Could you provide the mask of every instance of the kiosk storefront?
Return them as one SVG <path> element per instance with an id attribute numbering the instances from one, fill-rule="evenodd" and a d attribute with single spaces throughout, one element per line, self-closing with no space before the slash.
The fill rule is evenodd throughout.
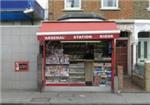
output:
<path id="1" fill-rule="evenodd" d="M 105 21 L 102 22 L 98 21 L 100 22 L 43 22 L 37 35 L 39 42 L 40 42 L 42 58 L 42 78 L 43 86 L 68 86 L 72 87 L 77 86 L 88 87 L 86 86 L 95 87 L 99 87 L 99 89 L 103 89 L 109 88 L 107 89 L 113 90 L 114 88 L 114 84 L 115 60 L 115 49 L 116 45 L 115 41 L 119 36 L 119 31 L 115 22 Z"/>

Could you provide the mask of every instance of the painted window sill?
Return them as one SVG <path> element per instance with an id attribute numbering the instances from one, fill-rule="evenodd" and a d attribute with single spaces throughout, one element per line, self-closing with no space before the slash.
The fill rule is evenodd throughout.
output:
<path id="1" fill-rule="evenodd" d="M 105 11 L 120 11 L 120 8 L 100 8 L 100 10 Z"/>
<path id="2" fill-rule="evenodd" d="M 79 11 L 83 11 L 83 9 L 63 9 L 64 12 L 67 12 L 72 11 L 70 12 L 76 11 L 74 12 Z"/>

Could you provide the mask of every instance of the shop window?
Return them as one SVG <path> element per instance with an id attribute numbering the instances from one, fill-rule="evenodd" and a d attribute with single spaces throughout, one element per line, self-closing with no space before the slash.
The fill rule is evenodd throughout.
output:
<path id="1" fill-rule="evenodd" d="M 66 86 L 92 86 L 107 87 L 105 88 L 110 89 L 111 85 L 111 71 L 111 57 L 112 49 L 111 40 L 107 41 L 46 41 L 46 65 L 45 72 L 46 84 L 51 86 L 55 85 L 56 86 L 61 86 L 59 85 Z M 87 53 L 85 52 L 90 52 L 90 54 L 86 55 Z"/>
<path id="2" fill-rule="evenodd" d="M 65 7 L 64 5 L 65 9 L 66 10 L 80 10 L 81 8 L 81 0 L 66 0 L 64 1 Z"/>
<path id="3" fill-rule="evenodd" d="M 101 0 L 101 5 L 102 9 L 118 9 L 118 0 Z"/>
<path id="4" fill-rule="evenodd" d="M 81 59 L 85 58 L 89 59 L 91 58 L 88 58 L 85 56 L 89 49 L 90 49 L 90 51 L 94 53 L 94 58 L 97 59 L 103 57 L 111 57 L 112 49 L 111 42 L 107 41 L 100 41 L 102 42 L 98 41 L 100 42 L 88 43 L 83 42 L 77 43 L 68 43 L 70 44 L 66 43 L 63 43 L 64 53 L 68 53 L 68 54 L 73 56 L 69 56 L 73 58 L 71 59 Z M 93 55 L 89 56 L 92 58 L 93 58 Z"/>

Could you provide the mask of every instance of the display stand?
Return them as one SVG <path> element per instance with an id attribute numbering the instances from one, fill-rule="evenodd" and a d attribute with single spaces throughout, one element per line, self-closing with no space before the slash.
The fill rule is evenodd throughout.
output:
<path id="1" fill-rule="evenodd" d="M 93 62 L 95 61 L 91 60 L 86 60 L 84 61 L 85 67 L 85 82 L 87 86 L 92 86 L 93 76 Z"/>
<path id="2" fill-rule="evenodd" d="M 94 73 L 93 79 L 94 77 L 93 81 L 94 79 L 93 83 L 95 83 L 93 85 L 101 87 L 111 87 L 111 82 L 112 74 L 111 76 L 112 72 L 111 67 L 111 62 L 107 62 L 105 61 L 101 62 L 99 61 L 98 63 L 98 61 L 94 63 L 94 68 L 93 75 Z"/>

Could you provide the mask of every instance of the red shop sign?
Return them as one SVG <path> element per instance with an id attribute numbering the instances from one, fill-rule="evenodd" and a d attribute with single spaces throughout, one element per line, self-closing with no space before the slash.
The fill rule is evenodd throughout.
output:
<path id="1" fill-rule="evenodd" d="M 113 35 L 109 34 L 111 35 L 105 34 L 103 35 L 55 35 L 41 36 L 43 35 L 39 36 L 38 35 L 38 40 L 42 41 L 47 40 L 92 40 L 107 39 L 112 39 L 117 38 L 120 36 L 118 35 Z"/>

